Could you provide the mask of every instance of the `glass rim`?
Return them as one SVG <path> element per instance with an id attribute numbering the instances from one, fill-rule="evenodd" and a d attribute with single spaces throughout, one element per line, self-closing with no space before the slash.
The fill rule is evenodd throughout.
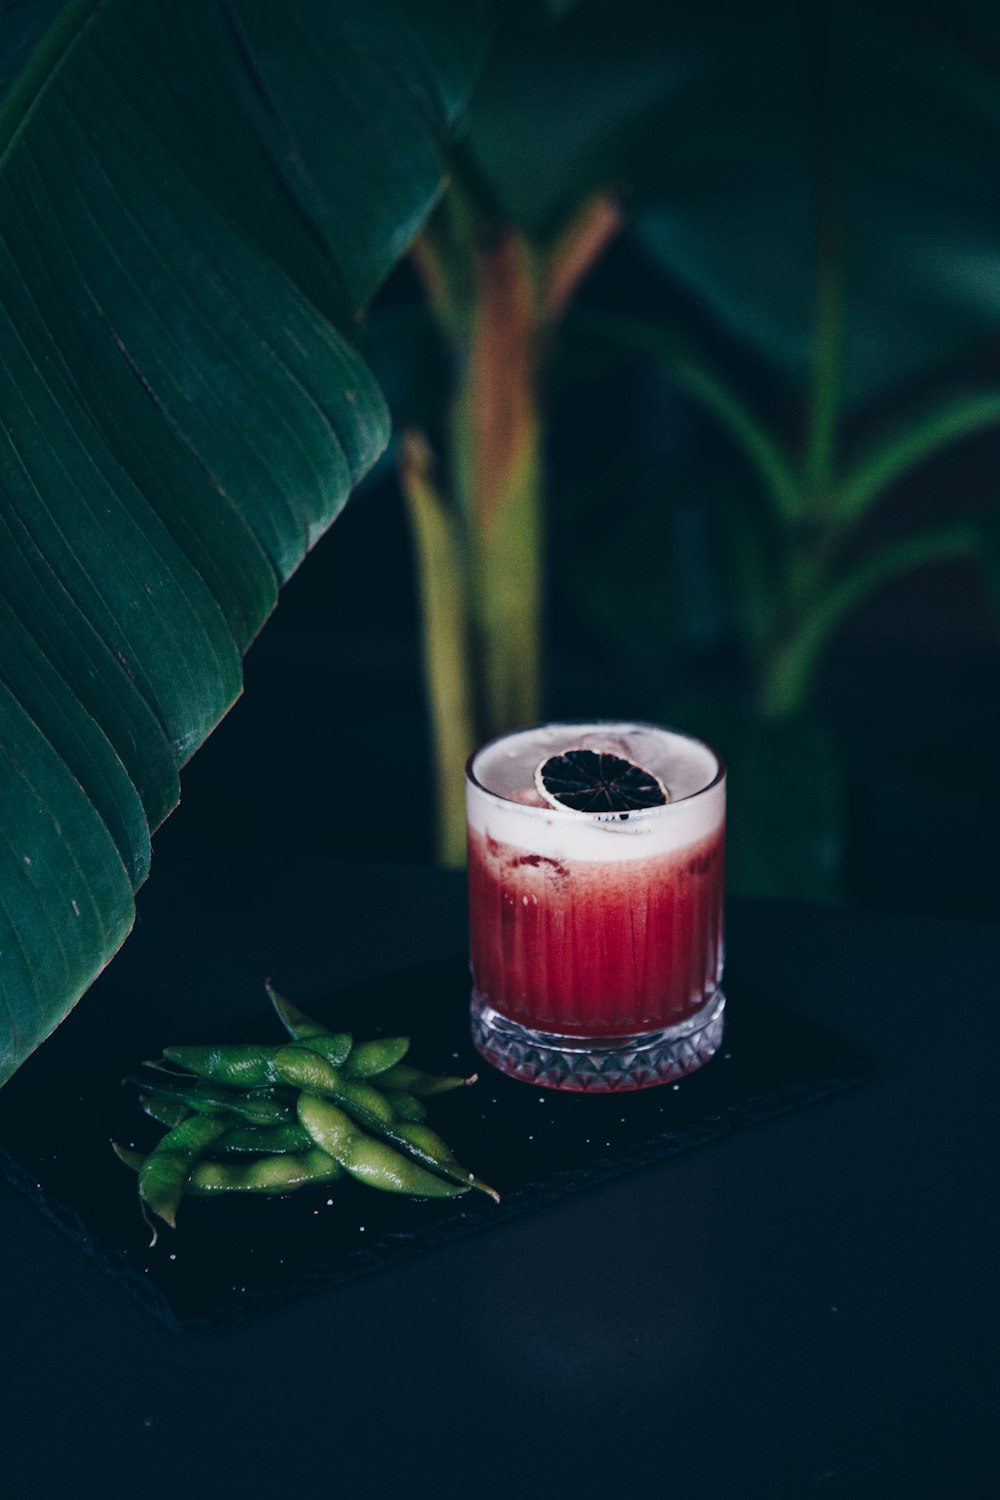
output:
<path id="1" fill-rule="evenodd" d="M 483 742 L 467 759 L 465 769 L 466 784 L 504 808 L 535 817 L 542 816 L 580 824 L 581 820 L 599 824 L 640 823 L 650 822 L 669 815 L 672 809 L 685 807 L 710 792 L 726 779 L 727 770 L 724 758 L 712 745 L 696 736 L 668 725 L 639 720 L 595 720 L 584 721 L 549 720 L 508 731 Z M 639 729 L 674 735 L 708 751 L 716 763 L 715 774 L 706 785 L 687 795 L 650 808 L 630 810 L 625 813 L 588 813 L 566 807 L 562 808 L 547 804 L 542 807 L 516 801 L 491 790 L 480 781 L 473 769 L 474 763 L 481 754 L 508 739 L 548 728 L 579 728 L 588 730 L 617 729 Z"/>

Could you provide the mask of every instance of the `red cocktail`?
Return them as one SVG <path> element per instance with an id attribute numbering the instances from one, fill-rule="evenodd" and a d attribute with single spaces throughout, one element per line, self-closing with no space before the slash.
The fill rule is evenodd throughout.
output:
<path id="1" fill-rule="evenodd" d="M 650 725 L 553 725 L 512 735 L 484 747 L 471 761 L 468 779 L 469 871 L 474 1040 L 481 1053 L 504 1071 L 549 1087 L 589 1091 L 643 1087 L 667 1081 L 704 1063 L 717 1048 L 722 1033 L 723 889 L 725 806 L 724 771 L 717 755 L 701 743 Z M 538 768 L 580 748 L 644 769 L 668 800 L 654 807 L 590 813 L 547 801 Z"/>

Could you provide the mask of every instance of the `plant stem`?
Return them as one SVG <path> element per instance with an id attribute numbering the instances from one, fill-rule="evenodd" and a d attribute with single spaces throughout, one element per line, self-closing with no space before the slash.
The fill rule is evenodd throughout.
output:
<path id="1" fill-rule="evenodd" d="M 540 717 L 543 550 L 541 511 L 541 419 L 537 394 L 539 328 L 534 257 L 524 238 L 506 228 L 475 252 L 476 298 L 467 356 L 462 368 L 454 411 L 455 480 L 469 540 L 472 601 L 484 730 L 492 736 Z"/>
<path id="2" fill-rule="evenodd" d="M 554 324 L 563 316 L 577 289 L 607 245 L 622 227 L 623 215 L 619 204 L 607 194 L 598 194 L 587 200 L 562 231 L 548 253 L 542 295 L 544 319 L 549 324 Z"/>
<path id="3" fill-rule="evenodd" d="M 437 792 L 437 853 L 441 864 L 459 867 L 465 860 L 464 766 L 476 743 L 471 695 L 465 570 L 463 551 L 455 523 L 433 481 L 429 448 L 422 434 L 411 429 L 402 436 L 401 483 L 412 526 L 418 566 L 424 662 L 432 728 Z"/>
<path id="4" fill-rule="evenodd" d="M 767 663 L 759 701 L 762 714 L 771 721 L 792 718 L 806 706 L 821 656 L 844 618 L 869 596 L 902 575 L 926 564 L 977 553 L 977 536 L 972 525 L 960 525 L 936 528 L 903 539 L 868 557 L 829 586 L 792 629 Z"/>
<path id="5" fill-rule="evenodd" d="M 716 371 L 681 347 L 672 331 L 626 315 L 587 311 L 572 313 L 569 326 L 584 334 L 621 350 L 647 357 L 657 363 L 677 386 L 696 400 L 719 424 L 754 469 L 776 522 L 784 526 L 795 520 L 801 509 L 800 482 L 795 470 L 775 440 L 743 400 Z"/>
<path id="6" fill-rule="evenodd" d="M 837 524 L 845 531 L 863 518 L 885 490 L 937 453 L 952 444 L 986 429 L 995 427 L 1000 420 L 1000 390 L 990 389 L 961 394 L 943 401 L 935 408 L 906 421 L 861 456 L 845 476 L 840 488 L 837 506 Z"/>
<path id="7" fill-rule="evenodd" d="M 417 432 L 404 436 L 401 478 L 415 535 L 421 589 L 425 663 L 435 747 L 439 816 L 438 850 L 444 863 L 459 863 L 464 850 L 464 763 L 476 741 L 540 719 L 544 571 L 542 429 L 538 384 L 549 336 L 586 273 L 621 224 L 621 212 L 612 199 L 599 194 L 583 204 L 551 245 L 538 249 L 512 227 L 502 224 L 473 175 L 457 177 L 434 219 L 415 244 L 413 258 L 433 314 L 453 348 L 457 375 L 451 414 L 449 463 L 450 504 L 445 502 L 431 478 L 427 444 Z"/>

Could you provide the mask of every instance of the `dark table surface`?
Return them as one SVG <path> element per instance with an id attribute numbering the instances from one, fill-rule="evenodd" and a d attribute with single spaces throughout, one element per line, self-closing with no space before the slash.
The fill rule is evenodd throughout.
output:
<path id="1" fill-rule="evenodd" d="M 916 917 L 735 903 L 730 915 L 730 974 L 793 1010 L 834 1027 L 877 1059 L 871 1078 L 859 1087 L 589 1190 L 344 1287 L 314 1294 L 223 1334 L 177 1335 L 156 1322 L 11 1188 L 0 1183 L 2 1487 L 11 1497 L 35 1488 L 163 1497 L 279 1494 L 602 1494 L 636 1487 L 684 1497 L 993 1496 L 997 1397 L 995 1112 L 997 1040 L 996 926 Z M 462 878 L 419 870 L 318 860 L 158 860 L 131 940 L 84 1002 L 90 1035 L 100 1039 L 104 1002 L 130 992 L 165 1035 L 196 1023 L 197 996 L 220 996 L 239 1017 L 267 972 L 301 995 L 461 951 L 466 934 Z"/>

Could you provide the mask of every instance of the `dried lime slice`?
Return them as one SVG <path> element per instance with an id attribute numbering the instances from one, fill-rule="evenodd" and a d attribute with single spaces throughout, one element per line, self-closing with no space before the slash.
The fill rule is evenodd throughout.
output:
<path id="1" fill-rule="evenodd" d="M 669 794 L 661 782 L 647 770 L 616 754 L 588 749 L 573 749 L 547 759 L 536 768 L 534 780 L 537 790 L 549 805 L 590 813 L 626 813 L 662 805 L 668 802 Z"/>

